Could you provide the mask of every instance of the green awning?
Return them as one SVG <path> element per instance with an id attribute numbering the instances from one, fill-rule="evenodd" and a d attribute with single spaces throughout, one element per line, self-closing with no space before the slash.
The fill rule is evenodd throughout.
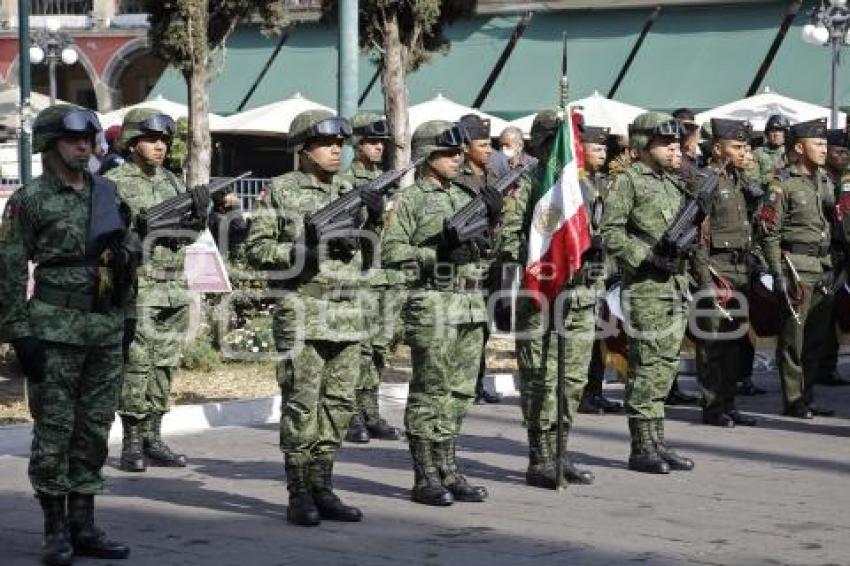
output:
<path id="1" fill-rule="evenodd" d="M 784 17 L 785 1 L 715 6 L 664 7 L 615 97 L 636 106 L 671 110 L 682 105 L 701 111 L 744 97 Z M 561 33 L 568 32 L 569 97 L 576 100 L 597 91 L 606 95 L 626 59 L 650 11 L 640 10 L 591 10 L 536 13 L 482 106 L 483 111 L 511 119 L 557 104 L 561 54 Z M 431 61 L 407 78 L 410 105 L 426 101 L 439 93 L 460 104 L 471 105 L 508 41 L 520 15 L 465 19 L 447 28 L 452 45 L 448 52 L 434 54 Z M 319 23 L 298 23 L 245 109 L 280 100 L 298 92 L 307 98 L 332 107 L 336 106 L 337 28 Z M 802 12 L 789 32 L 763 85 L 781 94 L 824 105 L 829 99 L 829 49 L 803 44 L 799 33 L 806 16 Z M 225 115 L 234 113 L 268 61 L 279 38 L 263 36 L 256 27 L 242 27 L 229 40 L 226 54 L 219 63 L 210 91 L 211 111 Z M 168 69 L 151 93 L 184 103 L 186 99 L 186 86 L 178 72 Z M 360 89 L 361 93 L 376 72 L 367 55 L 360 55 Z M 364 109 L 380 110 L 384 104 L 379 80 L 363 104 Z M 841 104 L 847 106 L 850 95 L 850 80 L 843 80 Z M 850 78 L 846 65 L 841 76 Z"/>

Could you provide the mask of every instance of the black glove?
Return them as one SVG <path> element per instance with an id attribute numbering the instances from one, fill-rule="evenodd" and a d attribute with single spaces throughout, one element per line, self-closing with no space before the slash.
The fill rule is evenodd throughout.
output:
<path id="1" fill-rule="evenodd" d="M 496 190 L 485 184 L 479 192 L 487 209 L 488 216 L 491 222 L 495 222 L 500 218 L 503 202 L 503 195 Z"/>
<path id="2" fill-rule="evenodd" d="M 118 241 L 116 246 L 112 250 L 115 255 L 117 263 L 121 266 L 126 267 L 134 267 L 142 264 L 143 254 L 143 245 L 141 240 L 134 230 L 127 230 L 122 238 Z"/>
<path id="3" fill-rule="evenodd" d="M 671 275 L 676 269 L 678 261 L 675 259 L 668 256 L 656 253 L 652 253 L 646 260 L 653 268 L 666 275 Z"/>
<path id="4" fill-rule="evenodd" d="M 381 192 L 377 190 L 368 190 L 363 187 L 360 191 L 361 198 L 367 210 L 368 218 L 371 223 L 375 223 L 379 221 L 383 212 L 384 207 L 383 196 Z"/>
<path id="5" fill-rule="evenodd" d="M 40 339 L 30 336 L 13 340 L 12 345 L 15 351 L 17 359 L 24 375 L 35 384 L 44 380 L 44 352 Z"/>
<path id="6" fill-rule="evenodd" d="M 340 238 L 333 238 L 327 241 L 327 256 L 331 259 L 346 261 L 349 261 L 356 252 L 359 246 L 359 242 L 357 238 L 342 237 Z"/>
<path id="7" fill-rule="evenodd" d="M 192 201 L 192 212 L 195 217 L 206 222 L 206 221 L 211 200 L 208 189 L 206 185 L 199 185 L 189 190 Z"/>
<path id="8" fill-rule="evenodd" d="M 437 261 L 443 263 L 451 263 L 457 265 L 461 265 L 471 263 L 478 260 L 480 256 L 477 249 L 474 245 L 465 243 L 463 245 L 450 235 L 450 232 L 445 231 L 440 242 L 437 247 Z"/>
<path id="9" fill-rule="evenodd" d="M 830 293 L 835 282 L 835 278 L 834 273 L 831 269 L 827 271 L 824 271 L 816 286 L 817 287 L 823 290 L 824 293 Z"/>

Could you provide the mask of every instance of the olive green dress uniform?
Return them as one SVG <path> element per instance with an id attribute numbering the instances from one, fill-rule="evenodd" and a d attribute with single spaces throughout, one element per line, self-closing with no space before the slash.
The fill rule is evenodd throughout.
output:
<path id="1" fill-rule="evenodd" d="M 822 170 L 810 176 L 798 164 L 788 168 L 787 180 L 772 182 L 759 212 L 759 238 L 770 273 L 775 277 L 785 277 L 799 318 L 799 325 L 787 309 L 783 308 L 780 333 L 778 337 L 777 356 L 785 409 L 789 413 L 805 413 L 813 399 L 813 385 L 821 356 L 822 346 L 827 338 L 831 304 L 826 292 L 832 269 L 830 254 L 830 227 L 822 197 L 825 191 L 833 191 L 829 180 Z M 793 125 L 792 131 L 800 131 L 798 137 L 825 137 L 825 123 L 819 129 L 820 122 Z M 799 284 L 795 281 L 785 257 L 790 260 L 800 277 Z M 784 298 L 780 298 L 780 304 L 785 304 Z"/>

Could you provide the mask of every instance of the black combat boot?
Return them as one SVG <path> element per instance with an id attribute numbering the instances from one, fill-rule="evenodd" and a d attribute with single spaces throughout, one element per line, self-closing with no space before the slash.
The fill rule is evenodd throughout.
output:
<path id="1" fill-rule="evenodd" d="M 162 440 L 161 433 L 163 414 L 157 413 L 150 416 L 147 420 L 147 433 L 144 438 L 144 451 L 149 461 L 150 465 L 164 467 L 185 467 L 187 463 L 186 455 L 174 453 Z"/>
<path id="2" fill-rule="evenodd" d="M 693 470 L 694 466 L 693 460 L 682 456 L 666 445 L 664 434 L 664 418 L 657 418 L 652 420 L 653 439 L 657 450 L 662 459 L 667 462 L 672 470 L 687 471 Z"/>
<path id="3" fill-rule="evenodd" d="M 555 459 L 551 449 L 553 445 L 549 438 L 551 433 L 547 432 L 541 432 L 528 430 L 529 448 L 529 465 L 526 474 L 526 483 L 530 486 L 551 489 L 555 489 L 557 485 L 557 479 L 555 465 Z"/>
<path id="4" fill-rule="evenodd" d="M 314 455 L 310 465 L 311 492 L 321 519 L 349 522 L 357 522 L 362 520 L 362 512 L 356 507 L 344 504 L 338 496 L 333 492 L 332 479 L 332 474 L 334 459 L 334 453 Z"/>
<path id="5" fill-rule="evenodd" d="M 568 483 L 585 485 L 589 485 L 593 483 L 595 479 L 594 474 L 590 471 L 577 468 L 572 462 L 567 452 L 567 443 L 569 435 L 569 427 L 565 426 L 562 452 L 564 477 Z M 557 453 L 557 435 L 555 431 L 551 431 L 549 437 L 551 444 L 551 452 L 554 457 Z"/>
<path id="6" fill-rule="evenodd" d="M 454 501 L 453 494 L 442 485 L 439 473 L 433 461 L 431 442 L 408 435 L 414 473 L 414 486 L 411 491 L 411 500 L 418 503 L 435 506 L 450 506 Z"/>
<path id="7" fill-rule="evenodd" d="M 287 521 L 293 524 L 304 526 L 314 526 L 320 524 L 321 518 L 310 491 L 309 480 L 309 469 L 307 465 L 296 463 L 292 457 L 288 455 L 285 458 L 285 466 L 287 486 L 289 497 L 287 512 Z"/>
<path id="8" fill-rule="evenodd" d="M 345 441 L 353 443 L 364 444 L 370 442 L 370 435 L 368 431 L 361 411 L 358 409 L 352 417 L 345 437 Z"/>
<path id="9" fill-rule="evenodd" d="M 72 564 L 73 558 L 73 549 L 70 542 L 66 520 L 66 496 L 39 495 L 38 498 L 43 511 L 44 519 L 44 533 L 42 562 L 48 566 L 63 566 Z"/>
<path id="10" fill-rule="evenodd" d="M 592 393 L 586 394 L 582 397 L 578 410 L 579 413 L 592 414 L 596 414 L 600 415 L 608 413 L 619 413 L 623 410 L 622 403 L 610 400 L 601 393 Z"/>
<path id="11" fill-rule="evenodd" d="M 665 402 L 666 405 L 699 405 L 701 398 L 699 395 L 694 395 L 684 392 L 679 386 L 677 377 L 673 382 Z"/>
<path id="12" fill-rule="evenodd" d="M 88 494 L 70 493 L 68 499 L 68 512 L 72 544 L 75 555 L 104 559 L 125 559 L 129 557 L 130 549 L 127 545 L 108 539 L 107 535 L 94 525 L 94 495 Z"/>
<path id="13" fill-rule="evenodd" d="M 119 467 L 122 470 L 128 472 L 145 472 L 147 465 L 144 457 L 143 448 L 143 425 L 142 421 L 134 417 L 122 415 L 123 438 L 122 449 Z"/>
<path id="14" fill-rule="evenodd" d="M 365 390 L 359 392 L 362 396 L 362 400 L 359 404 L 362 408 L 366 427 L 371 438 L 386 440 L 401 440 L 401 434 L 399 429 L 390 425 L 386 420 L 381 417 L 379 411 L 378 388 Z"/>
<path id="15" fill-rule="evenodd" d="M 628 463 L 629 469 L 647 473 L 666 474 L 670 473 L 670 466 L 659 454 L 652 436 L 652 420 L 635 418 L 628 418 L 631 441 L 631 452 Z"/>
<path id="16" fill-rule="evenodd" d="M 446 441 L 432 444 L 432 456 L 441 478 L 443 486 L 450 491 L 455 501 L 468 502 L 483 502 L 489 494 L 484 486 L 472 486 L 464 475 L 460 473 L 456 460 L 456 448 L 457 444 L 456 437 Z"/>

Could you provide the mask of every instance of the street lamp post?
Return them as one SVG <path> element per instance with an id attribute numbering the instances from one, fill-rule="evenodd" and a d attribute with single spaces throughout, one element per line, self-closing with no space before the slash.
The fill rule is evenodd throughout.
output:
<path id="1" fill-rule="evenodd" d="M 48 67 L 49 93 L 51 105 L 55 103 L 57 95 L 56 74 L 56 67 L 59 62 L 69 66 L 75 64 L 78 59 L 78 53 L 73 47 L 73 39 L 66 33 L 60 30 L 60 22 L 56 19 L 52 18 L 47 20 L 45 28 L 41 30 L 33 30 L 33 40 L 29 52 L 30 61 L 34 64 L 46 63 Z"/>
<path id="2" fill-rule="evenodd" d="M 831 49 L 831 90 L 830 97 L 831 113 L 830 126 L 838 129 L 838 72 L 840 64 L 840 50 L 843 45 L 850 45 L 850 9 L 848 9 L 848 0 L 830 0 L 826 3 L 821 2 L 820 6 L 815 7 L 809 14 L 809 23 L 802 28 L 802 39 L 808 43 L 822 46 L 829 45 Z"/>

